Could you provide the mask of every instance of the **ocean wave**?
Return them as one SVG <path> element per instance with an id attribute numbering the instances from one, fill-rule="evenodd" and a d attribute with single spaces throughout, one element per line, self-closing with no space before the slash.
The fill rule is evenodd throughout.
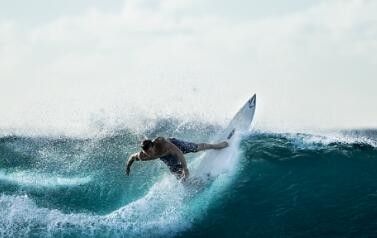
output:
<path id="1" fill-rule="evenodd" d="M 222 128 L 196 122 L 189 123 L 176 120 L 162 120 L 140 134 L 126 128 L 104 136 L 82 139 L 66 137 L 37 137 L 9 136 L 0 138 L 0 213 L 5 215 L 0 218 L 0 236 L 7 237 L 37 236 L 42 237 L 101 237 L 105 236 L 118 237 L 170 237 L 175 236 L 192 237 L 203 235 L 205 230 L 211 236 L 230 236 L 231 231 L 238 237 L 247 237 L 251 235 L 266 237 L 280 234 L 279 216 L 299 222 L 293 212 L 300 212 L 306 217 L 305 204 L 310 203 L 319 210 L 322 202 L 316 203 L 311 196 L 321 201 L 327 197 L 337 200 L 337 196 L 346 200 L 335 203 L 326 200 L 326 204 L 342 209 L 350 205 L 345 194 L 354 193 L 362 207 L 352 209 L 353 214 L 368 216 L 367 206 L 373 204 L 359 199 L 373 199 L 377 188 L 375 172 L 377 158 L 376 133 L 349 132 L 303 133 L 280 133 L 257 131 L 242 135 L 239 147 L 232 148 L 237 159 L 227 160 L 230 164 L 230 171 L 223 170 L 212 180 L 197 187 L 187 188 L 170 175 L 167 168 L 159 161 L 135 163 L 129 178 L 124 175 L 124 166 L 126 158 L 138 149 L 139 141 L 145 136 L 152 138 L 159 135 L 175 137 L 196 142 L 207 142 Z M 202 159 L 202 155 L 187 155 L 190 169 L 194 169 Z M 349 176 L 356 176 L 361 182 L 354 182 Z M 266 224 L 277 227 L 267 231 Z M 334 213 L 339 220 L 342 214 Z M 324 225 L 313 218 L 320 225 Z"/>

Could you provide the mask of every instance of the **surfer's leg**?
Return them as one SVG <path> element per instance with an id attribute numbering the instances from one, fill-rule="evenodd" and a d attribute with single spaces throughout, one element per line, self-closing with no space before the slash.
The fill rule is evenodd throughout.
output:
<path id="1" fill-rule="evenodd" d="M 228 142 L 225 141 L 220 143 L 214 144 L 210 144 L 204 143 L 198 144 L 198 151 L 201 151 L 211 149 L 222 149 L 228 146 Z"/>
<path id="2" fill-rule="evenodd" d="M 198 144 L 190 142 L 188 142 L 176 139 L 177 138 L 169 138 L 169 141 L 178 147 L 184 154 L 194 152 L 198 152 L 199 150 Z"/>
<path id="3" fill-rule="evenodd" d="M 176 145 L 184 154 L 188 153 L 201 151 L 211 149 L 220 149 L 224 148 L 228 146 L 228 142 L 225 141 L 220 143 L 214 144 L 204 143 L 198 144 L 190 142 L 188 142 L 176 139 L 177 138 L 169 138 L 170 142 Z"/>

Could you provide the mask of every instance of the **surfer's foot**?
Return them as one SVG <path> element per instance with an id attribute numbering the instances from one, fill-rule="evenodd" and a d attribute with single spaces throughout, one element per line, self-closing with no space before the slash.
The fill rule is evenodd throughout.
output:
<path id="1" fill-rule="evenodd" d="M 212 147 L 214 149 L 222 149 L 229 146 L 228 142 L 225 141 L 217 144 L 213 144 Z"/>
<path id="2" fill-rule="evenodd" d="M 206 150 L 211 149 L 220 149 L 224 148 L 228 146 L 228 142 L 225 141 L 217 144 L 207 144 L 205 143 L 199 144 L 198 149 L 198 151 Z"/>

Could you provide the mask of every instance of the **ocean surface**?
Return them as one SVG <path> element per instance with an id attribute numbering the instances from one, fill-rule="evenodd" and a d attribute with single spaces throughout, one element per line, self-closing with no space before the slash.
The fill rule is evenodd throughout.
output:
<path id="1" fill-rule="evenodd" d="M 232 160 L 235 166 L 209 182 L 201 184 L 184 185 L 170 175 L 167 168 L 161 161 L 135 162 L 128 177 L 124 174 L 125 162 L 130 154 L 137 151 L 140 141 L 146 136 L 150 138 L 157 136 L 173 137 L 195 142 L 207 142 L 223 128 L 200 122 L 184 122 L 174 119 L 160 119 L 154 126 L 142 132 L 126 128 L 87 138 L 60 136 L 30 136 L 8 133 L 0 137 L 0 237 L 234 237 L 377 237 L 377 130 L 330 131 L 318 133 L 289 133 L 253 130 L 242 135 L 239 146 L 233 149 L 240 151 Z M 191 170 L 200 162 L 202 153 L 186 155 Z"/>

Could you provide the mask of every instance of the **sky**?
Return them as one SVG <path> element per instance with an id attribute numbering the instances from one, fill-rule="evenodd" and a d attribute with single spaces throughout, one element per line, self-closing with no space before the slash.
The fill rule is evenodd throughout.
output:
<path id="1" fill-rule="evenodd" d="M 241 0 L 237 1 L 213 0 L 148 0 L 120 1 L 59 0 L 11 1 L 0 0 L 0 131 L 64 134 L 82 134 L 97 128 L 140 127 L 158 118 L 175 117 L 187 120 L 201 120 L 216 123 L 225 123 L 253 93 L 257 93 L 257 110 L 255 118 L 255 127 L 270 130 L 291 130 L 339 128 L 377 128 L 377 79 L 377 1 L 371 0 Z"/>

